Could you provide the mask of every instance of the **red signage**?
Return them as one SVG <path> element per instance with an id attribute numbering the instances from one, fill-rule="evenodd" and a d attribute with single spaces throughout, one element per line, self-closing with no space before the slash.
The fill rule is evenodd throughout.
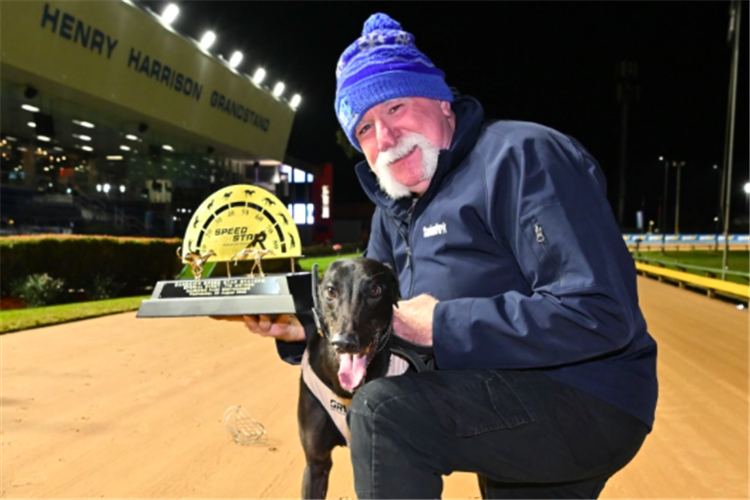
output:
<path id="1" fill-rule="evenodd" d="M 332 186 L 333 178 L 332 165 L 328 163 L 323 166 L 320 176 L 316 176 L 313 183 L 313 189 L 312 194 L 313 198 L 315 221 L 313 229 L 313 241 L 320 244 L 332 242 L 333 234 L 332 203 Z"/>

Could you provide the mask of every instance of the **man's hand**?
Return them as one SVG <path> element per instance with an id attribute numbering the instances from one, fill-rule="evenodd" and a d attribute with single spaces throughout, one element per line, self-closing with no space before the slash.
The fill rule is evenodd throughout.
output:
<path id="1" fill-rule="evenodd" d="M 302 341 L 306 340 L 304 328 L 295 315 L 285 314 L 276 316 L 262 315 L 226 316 L 210 316 L 214 319 L 230 321 L 239 321 L 244 322 L 250 332 L 265 337 L 271 337 L 280 340 L 289 342 Z"/>
<path id="2" fill-rule="evenodd" d="M 433 338 L 432 325 L 433 313 L 438 300 L 426 294 L 422 294 L 409 300 L 398 302 L 398 308 L 394 307 L 394 316 L 393 323 L 394 333 L 398 336 L 416 344 L 431 346 Z"/>

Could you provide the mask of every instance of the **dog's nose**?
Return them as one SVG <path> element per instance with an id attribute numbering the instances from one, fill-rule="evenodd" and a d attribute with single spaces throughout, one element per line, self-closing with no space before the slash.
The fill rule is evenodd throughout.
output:
<path id="1" fill-rule="evenodd" d="M 339 333 L 334 335 L 330 342 L 333 347 L 338 351 L 345 352 L 352 352 L 358 350 L 359 344 L 357 337 L 353 334 L 345 334 Z"/>

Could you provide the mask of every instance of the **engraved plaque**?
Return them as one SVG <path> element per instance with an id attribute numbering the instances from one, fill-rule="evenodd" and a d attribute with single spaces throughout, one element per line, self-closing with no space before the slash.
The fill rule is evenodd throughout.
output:
<path id="1" fill-rule="evenodd" d="M 154 289 L 151 298 L 143 301 L 136 317 L 222 316 L 262 314 L 294 314 L 312 309 L 311 280 L 311 273 L 296 273 L 283 275 L 267 275 L 263 277 L 252 277 L 212 278 L 197 280 L 182 280 L 158 282 Z"/>

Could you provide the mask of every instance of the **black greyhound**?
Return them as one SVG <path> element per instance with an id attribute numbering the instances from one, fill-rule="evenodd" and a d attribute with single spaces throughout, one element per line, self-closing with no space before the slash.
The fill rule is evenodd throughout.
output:
<path id="1" fill-rule="evenodd" d="M 317 281 L 317 265 L 313 267 L 313 291 L 315 319 L 319 334 L 310 337 L 302 362 L 303 372 L 300 382 L 298 409 L 299 432 L 306 459 L 301 498 L 325 498 L 328 487 L 328 478 L 332 465 L 331 452 L 335 446 L 347 446 L 349 437 L 344 416 L 355 391 L 365 383 L 378 377 L 400 374 L 410 367 L 420 371 L 433 368 L 434 363 L 430 347 L 417 346 L 392 335 L 393 309 L 400 297 L 398 279 L 391 267 L 369 258 L 340 259 L 330 265 L 319 285 Z"/>

